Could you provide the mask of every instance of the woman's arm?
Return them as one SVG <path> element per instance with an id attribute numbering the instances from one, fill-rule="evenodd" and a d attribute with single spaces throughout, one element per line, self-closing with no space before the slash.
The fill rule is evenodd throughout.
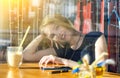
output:
<path id="1" fill-rule="evenodd" d="M 43 35 L 40 35 L 38 36 L 25 48 L 23 52 L 23 57 L 24 61 L 39 61 L 44 55 L 48 55 L 53 54 L 51 55 L 56 55 L 56 53 L 54 49 L 53 48 L 49 48 L 44 50 L 41 50 L 37 51 L 37 49 L 39 45 L 39 44 L 42 40 L 44 37 Z"/>
<path id="2" fill-rule="evenodd" d="M 42 41 L 43 37 L 44 36 L 40 35 L 38 36 L 25 48 L 23 52 L 25 53 L 28 52 L 32 54 L 35 53 L 40 42 Z"/>
<path id="3" fill-rule="evenodd" d="M 97 40 L 95 43 L 95 59 L 99 58 L 99 57 L 104 51 L 106 53 L 107 51 L 108 53 L 106 40 L 104 35 L 101 35 Z M 108 58 L 107 57 L 107 56 L 105 56 L 98 62 L 103 61 Z"/>

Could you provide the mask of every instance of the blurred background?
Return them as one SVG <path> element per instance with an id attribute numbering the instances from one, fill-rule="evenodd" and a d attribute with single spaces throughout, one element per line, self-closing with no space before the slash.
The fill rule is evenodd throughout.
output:
<path id="1" fill-rule="evenodd" d="M 56 14 L 60 14 L 66 17 L 71 20 L 73 24 L 76 29 L 77 30 L 84 33 L 85 34 L 91 31 L 100 31 L 104 33 L 107 41 L 109 54 L 109 58 L 113 58 L 116 62 L 116 65 L 114 66 L 109 66 L 109 71 L 111 72 L 115 72 L 120 73 L 120 29 L 120 0 L 0 0 L 0 48 L 4 47 L 2 46 L 15 45 L 19 45 L 23 37 L 28 26 L 32 27 L 31 28 L 26 39 L 25 40 L 25 44 L 24 42 L 23 47 L 26 47 L 36 36 L 40 34 L 39 31 L 39 27 L 43 18 L 47 15 L 51 15 L 52 16 Z"/>

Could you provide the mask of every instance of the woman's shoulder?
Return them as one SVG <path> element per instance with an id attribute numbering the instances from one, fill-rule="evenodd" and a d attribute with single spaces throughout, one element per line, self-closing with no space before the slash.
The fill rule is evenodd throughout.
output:
<path id="1" fill-rule="evenodd" d="M 104 33 L 100 32 L 94 31 L 92 32 L 90 32 L 85 35 L 89 36 L 100 36 Z"/>
<path id="2" fill-rule="evenodd" d="M 85 35 L 84 40 L 88 42 L 94 42 L 104 33 L 100 32 L 90 32 L 86 34 Z"/>

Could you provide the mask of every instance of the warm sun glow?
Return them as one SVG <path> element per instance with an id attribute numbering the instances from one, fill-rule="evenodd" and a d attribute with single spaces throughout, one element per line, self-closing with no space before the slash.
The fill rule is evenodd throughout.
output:
<path id="1" fill-rule="evenodd" d="M 39 0 L 32 0 L 32 5 L 38 7 L 39 5 Z"/>

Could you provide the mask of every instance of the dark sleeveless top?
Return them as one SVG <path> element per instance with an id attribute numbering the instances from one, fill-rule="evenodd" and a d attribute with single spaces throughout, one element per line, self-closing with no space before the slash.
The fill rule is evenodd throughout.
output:
<path id="1" fill-rule="evenodd" d="M 103 34 L 100 32 L 91 32 L 87 34 L 86 34 L 82 43 L 80 47 L 76 50 L 71 49 L 70 46 L 67 45 L 66 47 L 62 48 L 60 47 L 59 49 L 55 48 L 57 55 L 60 57 L 73 60 L 75 61 L 79 61 L 80 60 L 81 62 L 81 58 L 85 55 L 88 54 L 89 55 L 90 63 L 91 64 L 95 59 L 95 43 L 98 38 L 99 37 Z M 73 52 L 75 52 L 74 54 L 73 56 Z"/>

